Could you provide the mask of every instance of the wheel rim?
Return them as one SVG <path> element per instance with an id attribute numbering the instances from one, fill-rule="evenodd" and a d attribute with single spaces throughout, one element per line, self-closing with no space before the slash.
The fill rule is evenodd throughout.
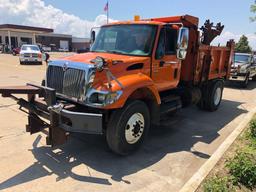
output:
<path id="1" fill-rule="evenodd" d="M 214 103 L 216 107 L 220 102 L 221 98 L 221 89 L 222 88 L 218 87 L 215 92 L 214 97 Z"/>
<path id="2" fill-rule="evenodd" d="M 129 144 L 133 144 L 137 142 L 141 137 L 144 131 L 145 123 L 145 121 L 143 115 L 140 113 L 134 113 L 129 119 L 126 125 L 125 130 L 125 136 L 126 140 Z"/>

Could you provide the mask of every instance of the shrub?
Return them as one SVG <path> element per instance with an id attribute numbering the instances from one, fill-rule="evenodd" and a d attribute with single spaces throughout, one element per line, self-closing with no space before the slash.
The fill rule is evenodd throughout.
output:
<path id="1" fill-rule="evenodd" d="M 234 191 L 234 189 L 231 181 L 230 178 L 226 177 L 224 177 L 214 176 L 206 181 L 203 186 L 204 192 L 230 192 Z"/>
<path id="2" fill-rule="evenodd" d="M 248 188 L 252 189 L 252 188 L 256 186 L 256 156 L 253 152 L 254 151 L 249 151 L 244 151 L 236 152 L 236 153 L 233 159 L 228 160 L 227 164 L 226 165 L 229 169 L 230 173 L 233 177 L 233 182 L 235 185 L 242 184 Z"/>
<path id="3" fill-rule="evenodd" d="M 251 137 L 255 138 L 256 140 L 256 119 L 255 119 L 251 121 L 250 124 L 250 133 Z"/>

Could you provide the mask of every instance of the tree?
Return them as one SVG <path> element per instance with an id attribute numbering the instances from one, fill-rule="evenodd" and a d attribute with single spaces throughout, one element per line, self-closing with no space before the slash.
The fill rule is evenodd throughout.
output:
<path id="1" fill-rule="evenodd" d="M 249 45 L 248 38 L 244 35 L 242 35 L 238 43 L 236 44 L 235 49 L 236 52 L 247 53 L 253 52 L 252 51 L 252 49 Z"/>
<path id="2" fill-rule="evenodd" d="M 251 4 L 251 12 L 256 14 L 256 0 L 255 2 L 252 6 Z M 252 16 L 254 17 L 250 17 L 250 18 L 252 22 L 255 21 L 256 21 L 256 16 Z"/>

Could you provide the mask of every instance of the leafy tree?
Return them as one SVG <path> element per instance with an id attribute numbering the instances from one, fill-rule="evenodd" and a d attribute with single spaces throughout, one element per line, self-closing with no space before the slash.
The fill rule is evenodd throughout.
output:
<path id="1" fill-rule="evenodd" d="M 255 2 L 252 6 L 251 4 L 251 12 L 256 14 L 256 0 Z M 250 17 L 250 18 L 252 22 L 255 21 L 256 21 L 256 16 L 252 16 L 254 17 Z"/>
<path id="2" fill-rule="evenodd" d="M 244 35 L 242 35 L 238 43 L 236 44 L 235 49 L 236 52 L 247 53 L 253 52 L 252 51 L 252 49 L 249 45 L 248 38 Z"/>

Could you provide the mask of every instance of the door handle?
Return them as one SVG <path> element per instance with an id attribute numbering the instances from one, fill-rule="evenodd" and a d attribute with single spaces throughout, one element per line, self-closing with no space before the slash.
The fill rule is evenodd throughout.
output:
<path id="1" fill-rule="evenodd" d="M 159 65 L 160 63 L 160 67 L 164 67 L 163 66 L 165 63 L 165 61 L 160 61 Z"/>

